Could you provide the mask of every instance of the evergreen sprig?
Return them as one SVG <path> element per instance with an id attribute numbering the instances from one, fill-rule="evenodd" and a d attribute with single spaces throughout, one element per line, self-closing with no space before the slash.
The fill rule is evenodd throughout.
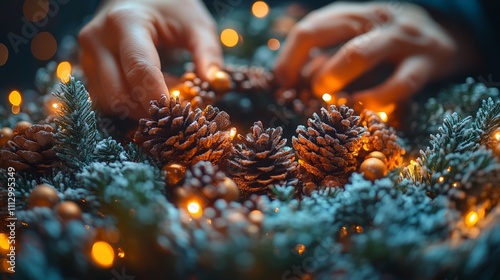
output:
<path id="1" fill-rule="evenodd" d="M 494 148 L 494 144 L 499 142 L 494 140 L 494 134 L 497 129 L 500 129 L 500 101 L 494 102 L 492 98 L 488 98 L 487 100 L 483 100 L 482 105 L 478 110 L 476 116 L 474 124 L 474 128 L 479 132 L 480 136 L 480 143 L 490 148 Z"/>
<path id="2" fill-rule="evenodd" d="M 55 134 L 56 148 L 58 155 L 69 169 L 78 170 L 93 161 L 93 154 L 98 138 L 97 121 L 96 116 L 92 108 L 92 103 L 89 94 L 82 83 L 71 77 L 69 81 L 65 83 L 61 83 L 61 87 L 54 94 L 61 102 L 61 110 L 58 117 L 55 121 L 59 128 Z"/>

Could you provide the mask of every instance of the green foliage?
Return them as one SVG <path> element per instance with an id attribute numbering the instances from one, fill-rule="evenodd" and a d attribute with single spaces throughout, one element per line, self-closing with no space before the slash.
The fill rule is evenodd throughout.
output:
<path id="1" fill-rule="evenodd" d="M 76 80 L 72 77 L 67 83 L 61 83 L 61 86 L 54 95 L 61 101 L 61 109 L 60 116 L 54 121 L 58 125 L 58 129 L 55 135 L 57 154 L 63 161 L 68 169 L 75 171 L 79 169 L 93 161 L 93 152 L 96 145 L 98 136 L 97 121 L 95 114 L 92 109 L 92 103 L 88 93 L 82 83 Z"/>
<path id="2" fill-rule="evenodd" d="M 483 100 L 482 105 L 477 111 L 476 118 L 474 123 L 474 127 L 480 134 L 480 143 L 492 149 L 496 146 L 493 146 L 499 141 L 493 138 L 496 130 L 500 131 L 500 101 L 495 102 L 490 98 L 486 99 L 488 100 Z"/>

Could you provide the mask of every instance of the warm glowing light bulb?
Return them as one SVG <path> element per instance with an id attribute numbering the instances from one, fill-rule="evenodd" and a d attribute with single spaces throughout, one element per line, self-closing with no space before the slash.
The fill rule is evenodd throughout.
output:
<path id="1" fill-rule="evenodd" d="M 117 251 L 117 256 L 120 258 L 124 258 L 125 256 L 125 252 L 120 248 L 118 248 Z"/>
<path id="2" fill-rule="evenodd" d="M 10 246 L 9 247 L 8 238 L 7 234 L 3 233 L 0 233 L 0 248 L 4 250 L 8 250 Z"/>
<path id="3" fill-rule="evenodd" d="M 15 116 L 15 114 L 19 114 L 20 112 L 20 106 L 12 106 L 12 112 Z"/>
<path id="4" fill-rule="evenodd" d="M 267 16 L 269 12 L 269 8 L 268 4 L 263 1 L 256 1 L 252 6 L 252 13 L 255 17 L 259 18 L 263 18 Z"/>
<path id="5" fill-rule="evenodd" d="M 444 181 L 444 177 L 442 176 L 438 178 L 438 182 L 441 183 Z"/>
<path id="6" fill-rule="evenodd" d="M 220 35 L 221 42 L 227 47 L 233 47 L 237 44 L 239 40 L 239 36 L 237 32 L 233 29 L 229 28 L 223 30 Z"/>
<path id="7" fill-rule="evenodd" d="M 322 96 L 322 99 L 326 102 L 330 102 L 332 100 L 332 96 L 328 93 L 324 93 Z"/>
<path id="8" fill-rule="evenodd" d="M 359 226 L 355 226 L 355 229 L 356 233 L 363 233 L 364 230 L 363 227 L 358 225 Z"/>
<path id="9" fill-rule="evenodd" d="M 303 244 L 297 244 L 295 247 L 296 252 L 300 255 L 301 255 L 305 252 L 306 248 L 307 247 Z"/>
<path id="10" fill-rule="evenodd" d="M 498 130 L 494 135 L 495 139 L 498 141 L 500 141 L 500 130 Z"/>
<path id="11" fill-rule="evenodd" d="M 475 225 L 478 221 L 479 217 L 478 213 L 474 211 L 470 211 L 466 216 L 465 218 L 465 222 L 467 226 L 471 227 Z"/>
<path id="12" fill-rule="evenodd" d="M 62 82 L 67 83 L 70 79 L 72 67 L 70 63 L 66 61 L 64 61 L 58 64 L 56 72 L 58 77 Z"/>
<path id="13" fill-rule="evenodd" d="M 10 103 L 14 106 L 19 106 L 22 102 L 22 97 L 20 92 L 16 90 L 12 90 L 14 91 L 11 91 L 8 98 Z"/>
<path id="14" fill-rule="evenodd" d="M 173 90 L 172 93 L 171 93 L 174 98 L 179 98 L 180 96 L 180 91 L 178 90 Z"/>
<path id="15" fill-rule="evenodd" d="M 388 117 L 387 113 L 383 112 L 378 112 L 377 115 L 381 118 L 383 122 L 387 122 L 388 118 Z"/>
<path id="16" fill-rule="evenodd" d="M 268 40 L 267 45 L 269 49 L 275 51 L 279 49 L 280 47 L 280 41 L 275 38 L 272 38 Z"/>
<path id="17" fill-rule="evenodd" d="M 233 138 L 235 137 L 237 133 L 237 129 L 234 127 L 233 126 L 230 130 L 230 135 L 231 139 L 235 139 Z"/>
<path id="18" fill-rule="evenodd" d="M 187 205 L 187 209 L 190 214 L 194 217 L 198 217 L 202 215 L 203 211 L 201 205 L 196 201 L 190 201 Z"/>
<path id="19" fill-rule="evenodd" d="M 94 262 L 98 265 L 104 268 L 108 268 L 112 266 L 114 259 L 114 251 L 112 247 L 107 242 L 103 241 L 98 241 L 93 244 L 91 251 L 91 256 Z"/>

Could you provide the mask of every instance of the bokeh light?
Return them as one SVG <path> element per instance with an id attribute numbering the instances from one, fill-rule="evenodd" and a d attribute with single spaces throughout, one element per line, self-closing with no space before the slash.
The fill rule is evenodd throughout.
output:
<path id="1" fill-rule="evenodd" d="M 263 18 L 267 16 L 269 12 L 269 8 L 268 4 L 263 1 L 256 1 L 252 6 L 252 12 L 255 17 L 259 18 Z"/>
<path id="2" fill-rule="evenodd" d="M 9 55 L 8 49 L 7 46 L 1 43 L 0 44 L 0 66 L 2 66 L 7 62 Z"/>
<path id="3" fill-rule="evenodd" d="M 377 114 L 381 119 L 383 122 L 387 122 L 388 121 L 388 117 L 387 113 L 383 112 L 378 112 Z"/>
<path id="4" fill-rule="evenodd" d="M 47 15 L 49 8 L 49 1 L 47 0 L 25 0 L 23 7 L 23 13 L 26 18 L 31 21 L 40 21 L 44 19 Z"/>
<path id="5" fill-rule="evenodd" d="M 20 92 L 16 90 L 12 90 L 14 91 L 11 91 L 8 98 L 10 103 L 14 106 L 18 106 L 21 105 L 22 101 L 22 96 Z"/>
<path id="6" fill-rule="evenodd" d="M 200 204 L 196 201 L 190 201 L 189 203 L 188 201 L 187 208 L 188 212 L 194 217 L 198 217 L 202 215 L 203 214 L 203 210 Z"/>
<path id="7" fill-rule="evenodd" d="M 70 63 L 66 61 L 64 61 L 58 64 L 56 72 L 58 77 L 62 82 L 66 83 L 70 80 L 71 70 L 72 72 L 72 67 Z"/>
<path id="8" fill-rule="evenodd" d="M 93 244 L 91 252 L 91 256 L 94 262 L 98 265 L 104 268 L 108 268 L 112 266 L 114 259 L 114 251 L 112 247 L 107 242 L 103 241 L 98 241 Z"/>
<path id="9" fill-rule="evenodd" d="M 227 47 L 233 47 L 238 44 L 239 39 L 239 35 L 238 34 L 234 29 L 228 28 L 222 31 L 220 35 L 221 42 Z"/>
<path id="10" fill-rule="evenodd" d="M 57 44 L 56 40 L 52 34 L 48 32 L 41 32 L 34 36 L 31 43 L 31 50 L 34 57 L 40 60 L 48 60 L 54 56 L 57 50 Z"/>
<path id="11" fill-rule="evenodd" d="M 275 38 L 272 38 L 268 40 L 267 45 L 269 49 L 275 51 L 279 49 L 280 47 L 280 41 Z"/>
<path id="12" fill-rule="evenodd" d="M 322 96 L 322 99 L 326 102 L 330 102 L 332 100 L 332 96 L 328 93 L 324 93 Z"/>
<path id="13" fill-rule="evenodd" d="M 237 133 L 237 129 L 234 127 L 233 126 L 230 130 L 230 135 L 231 139 L 235 139 L 233 138 L 235 137 Z"/>
<path id="14" fill-rule="evenodd" d="M 11 110 L 14 115 L 19 114 L 20 112 L 20 106 L 12 106 L 12 109 Z"/>
<path id="15" fill-rule="evenodd" d="M 7 234 L 3 233 L 0 233 L 0 249 L 3 250 L 8 250 L 10 246 L 9 246 L 8 242 L 8 238 Z"/>
<path id="16" fill-rule="evenodd" d="M 474 211 L 470 211 L 466 216 L 465 218 L 465 222 L 467 226 L 471 227 L 475 225 L 478 221 L 479 217 L 478 213 Z"/>

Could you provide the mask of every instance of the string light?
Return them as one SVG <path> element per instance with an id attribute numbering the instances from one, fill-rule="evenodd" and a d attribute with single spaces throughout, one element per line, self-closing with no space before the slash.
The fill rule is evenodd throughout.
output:
<path id="1" fill-rule="evenodd" d="M 387 113 L 383 112 L 378 112 L 377 115 L 381 118 L 383 122 L 387 122 L 388 121 L 388 117 Z"/>
<path id="2" fill-rule="evenodd" d="M 234 127 L 233 126 L 230 130 L 230 135 L 231 139 L 234 139 L 237 133 L 237 129 Z"/>
<path id="3" fill-rule="evenodd" d="M 358 225 L 359 226 L 355 226 L 355 229 L 356 233 L 363 233 L 364 231 L 363 227 Z"/>
<path id="4" fill-rule="evenodd" d="M 307 247 L 303 244 L 300 244 L 300 243 L 296 245 L 295 248 L 296 252 L 300 255 L 301 255 L 305 252 L 306 248 Z"/>
<path id="5" fill-rule="evenodd" d="M 497 130 L 495 134 L 494 135 L 495 140 L 496 138 L 496 141 L 500 141 L 500 130 Z"/>
<path id="6" fill-rule="evenodd" d="M 189 203 L 188 201 L 187 208 L 188 212 L 194 217 L 199 217 L 203 214 L 203 210 L 200 204 L 196 201 L 190 201 Z"/>
<path id="7" fill-rule="evenodd" d="M 15 116 L 15 114 L 19 114 L 20 112 L 20 106 L 12 106 L 12 112 Z"/>
<path id="8" fill-rule="evenodd" d="M 269 12 L 269 8 L 268 4 L 263 1 L 256 1 L 252 6 L 252 13 L 255 17 L 259 18 L 263 18 L 267 16 Z"/>
<path id="9" fill-rule="evenodd" d="M 267 45 L 269 49 L 275 51 L 279 49 L 280 47 L 280 41 L 275 38 L 272 38 L 268 40 Z"/>
<path id="10" fill-rule="evenodd" d="M 110 244 L 104 241 L 98 241 L 93 244 L 91 252 L 91 256 L 94 262 L 98 265 L 104 268 L 108 268 L 112 266 L 114 259 L 114 251 Z"/>
<path id="11" fill-rule="evenodd" d="M 8 238 L 7 234 L 3 233 L 0 233 L 0 249 L 4 250 L 8 250 L 10 246 L 9 247 Z"/>
<path id="12" fill-rule="evenodd" d="M 65 83 L 69 82 L 71 74 L 72 68 L 71 64 L 69 62 L 65 61 L 62 62 L 58 64 L 56 72 L 58 77 L 61 81 Z"/>
<path id="13" fill-rule="evenodd" d="M 348 232 L 346 227 L 344 226 L 342 227 L 341 228 L 340 233 L 340 237 L 344 237 L 348 235 Z"/>
<path id="14" fill-rule="evenodd" d="M 174 98 L 179 98 L 180 96 L 180 91 L 178 90 L 173 90 L 172 93 L 171 93 Z"/>
<path id="15" fill-rule="evenodd" d="M 474 211 L 470 211 L 466 216 L 465 218 L 465 222 L 468 227 L 473 227 L 478 221 L 479 217 L 478 213 Z"/>
<path id="16" fill-rule="evenodd" d="M 237 45 L 239 40 L 239 36 L 237 32 L 234 29 L 228 28 L 222 31 L 220 35 L 221 42 L 227 47 L 233 47 Z"/>
<path id="17" fill-rule="evenodd" d="M 330 102 L 332 100 L 332 96 L 328 93 L 324 93 L 322 96 L 322 99 L 326 102 Z"/>
<path id="18" fill-rule="evenodd" d="M 444 177 L 442 176 L 438 178 L 438 182 L 441 183 L 444 181 Z"/>
<path id="19" fill-rule="evenodd" d="M 120 248 L 118 248 L 117 251 L 117 256 L 120 258 L 124 258 L 125 256 L 125 252 Z"/>
<path id="20" fill-rule="evenodd" d="M 22 96 L 20 92 L 16 90 L 12 90 L 14 91 L 11 91 L 8 98 L 10 103 L 14 106 L 19 106 L 22 102 Z"/>

